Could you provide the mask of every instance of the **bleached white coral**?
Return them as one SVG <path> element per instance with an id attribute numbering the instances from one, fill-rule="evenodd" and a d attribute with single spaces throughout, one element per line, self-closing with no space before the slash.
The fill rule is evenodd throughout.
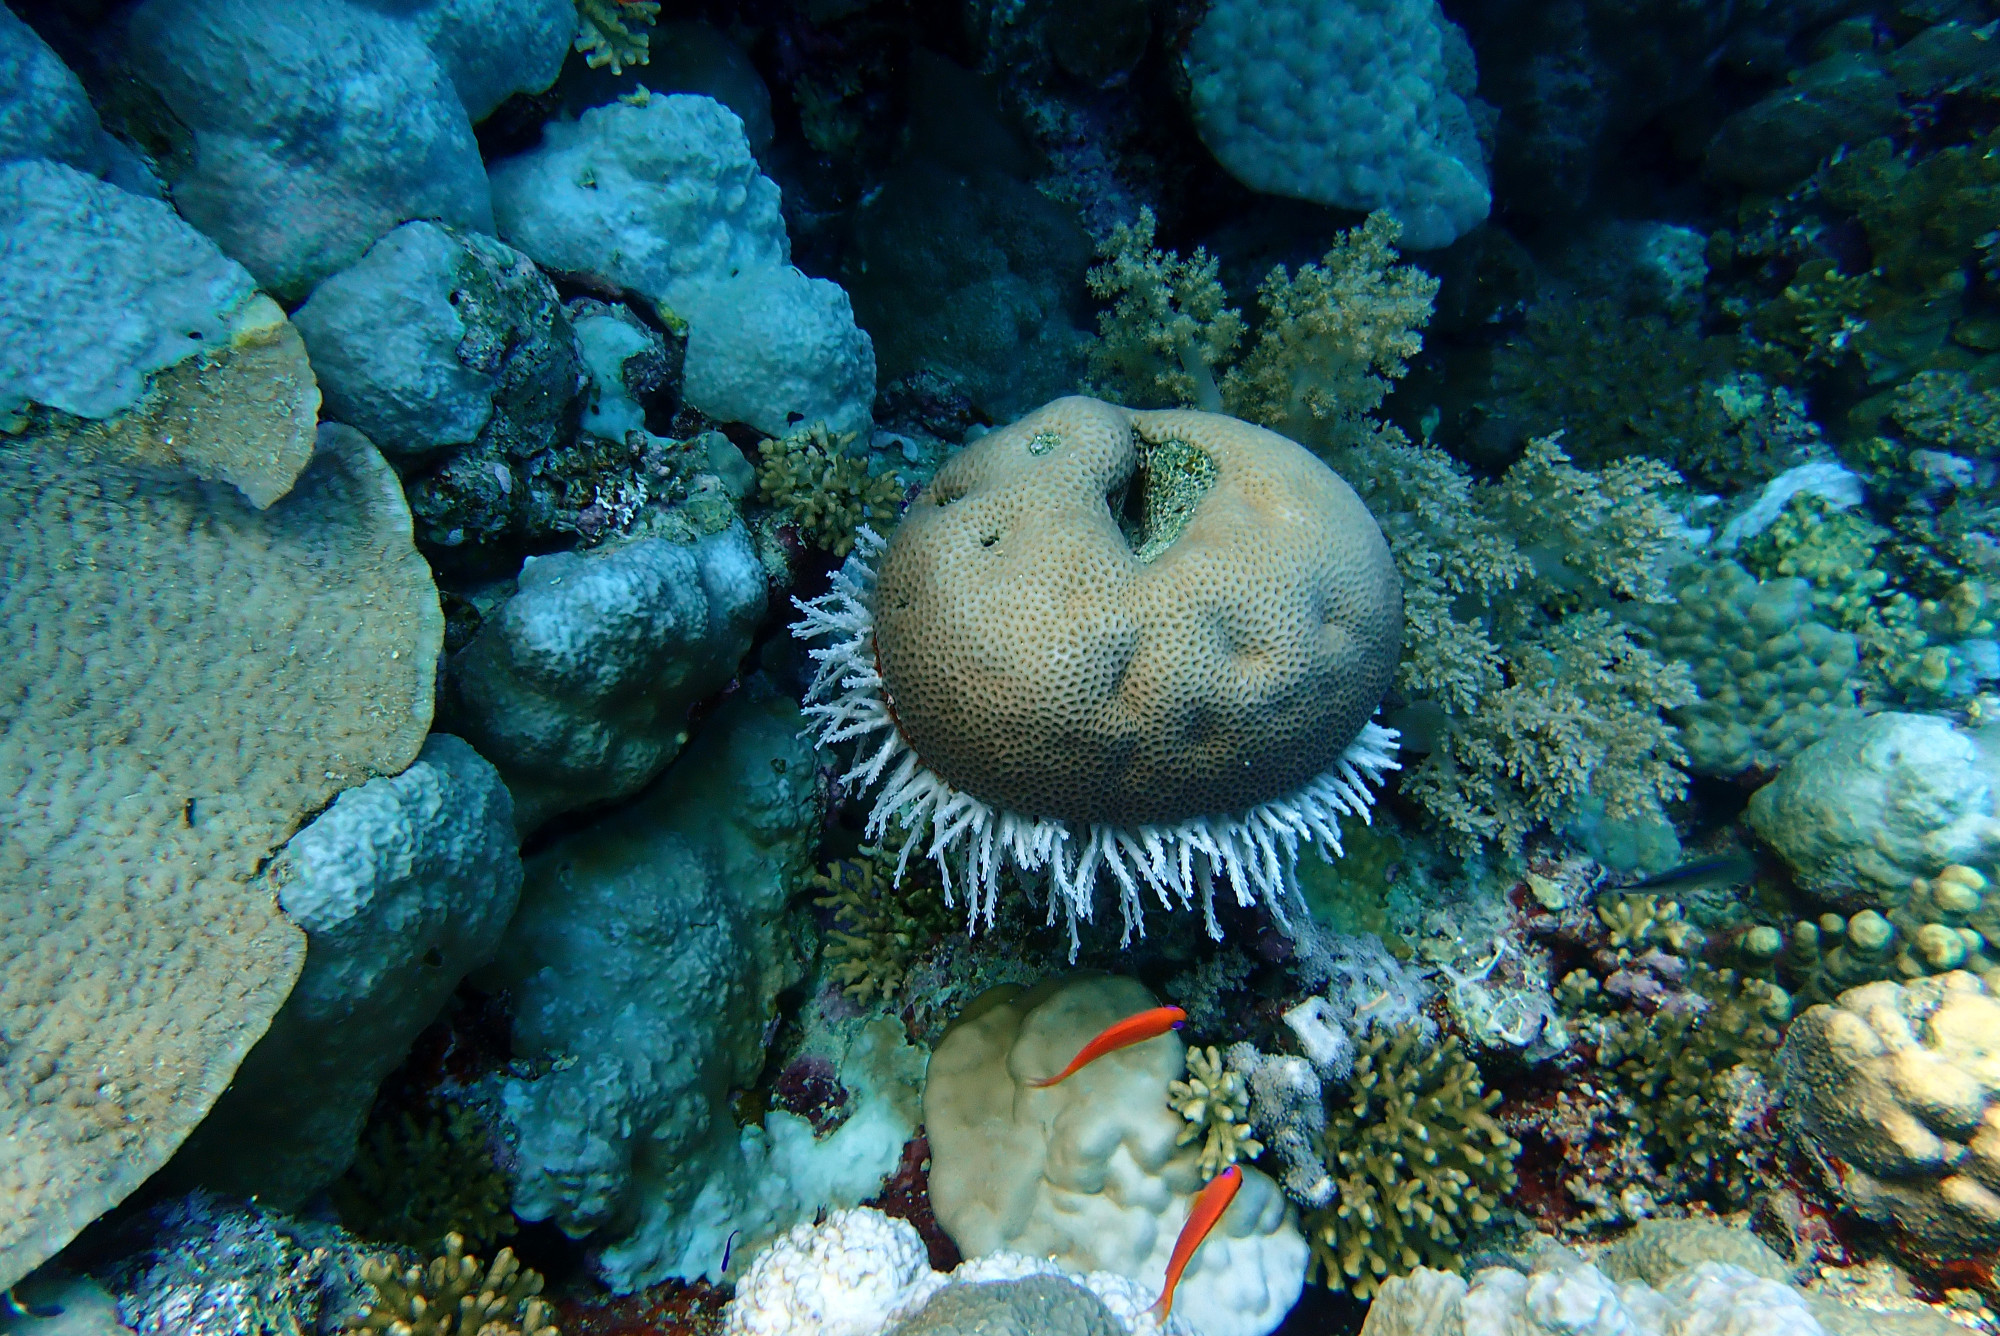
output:
<path id="1" fill-rule="evenodd" d="M 896 870 L 899 882 L 911 853 L 920 849 L 939 866 L 948 905 L 961 884 L 967 893 L 968 930 L 994 922 L 1001 870 L 1010 864 L 1029 877 L 1046 875 L 1049 923 L 1064 914 L 1074 957 L 1080 923 L 1093 921 L 1097 878 L 1106 872 L 1117 885 L 1125 945 L 1136 930 L 1143 937 L 1144 892 L 1151 891 L 1164 908 L 1201 906 L 1208 935 L 1220 940 L 1213 895 L 1218 876 L 1232 883 L 1240 907 L 1261 903 L 1284 924 L 1286 899 L 1297 899 L 1294 871 L 1302 843 L 1340 854 L 1339 816 L 1356 814 L 1366 821 L 1382 772 L 1395 768 L 1396 733 L 1370 722 L 1334 765 L 1298 790 L 1235 814 L 1202 815 L 1171 824 L 1128 827 L 1094 823 L 1084 828 L 1057 818 L 1035 818 L 999 808 L 951 785 L 923 764 L 895 724 L 876 657 L 872 605 L 876 561 L 886 543 L 865 526 L 858 531 L 854 551 L 825 596 L 795 603 L 803 615 L 791 628 L 800 640 L 824 642 L 809 652 L 818 665 L 804 705 L 818 747 L 862 739 L 855 764 L 842 776 L 842 783 L 879 787 L 864 838 L 881 839 L 892 819 L 908 832 Z"/>

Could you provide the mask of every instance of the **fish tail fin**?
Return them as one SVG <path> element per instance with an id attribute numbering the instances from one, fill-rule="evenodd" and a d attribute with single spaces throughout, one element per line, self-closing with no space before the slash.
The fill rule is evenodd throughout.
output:
<path id="1" fill-rule="evenodd" d="M 1053 1077 L 1031 1079 L 1025 1083 L 1032 1089 L 1043 1089 L 1051 1087 L 1062 1081 L 1068 1073 L 1063 1073 Z"/>

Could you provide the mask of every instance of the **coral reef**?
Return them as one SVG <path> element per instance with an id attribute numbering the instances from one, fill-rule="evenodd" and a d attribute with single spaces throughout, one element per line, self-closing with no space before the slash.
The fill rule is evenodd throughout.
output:
<path id="1" fill-rule="evenodd" d="M 339 1336 L 345 1322 L 371 1295 L 362 1273 L 370 1264 L 389 1260 L 336 1226 L 288 1217 L 257 1206 L 198 1192 L 157 1205 L 122 1232 L 122 1254 L 103 1274 L 124 1325 L 141 1336 L 249 1336 L 275 1332 L 314 1336 Z"/>
<path id="2" fill-rule="evenodd" d="M 744 1276 L 727 1311 L 723 1336 L 936 1336 L 975 1331 L 1004 1336 L 1192 1336 L 1195 1329 L 1177 1315 L 1161 1322 L 1148 1311 L 1155 1295 L 1127 1277 L 1105 1270 L 1078 1275 L 1049 1260 L 1012 1252 L 996 1252 L 961 1263 L 947 1274 L 930 1269 L 921 1238 L 909 1223 L 866 1207 L 834 1211 L 818 1223 L 799 1225 L 759 1254 Z"/>
<path id="3" fill-rule="evenodd" d="M 1491 1219 L 1500 1198 L 1515 1185 L 1513 1162 L 1521 1147 L 1490 1116 L 1500 1092 L 1486 1092 L 1479 1072 L 1455 1037 L 1429 1044 L 1415 1027 L 1363 1038 L 1346 1087 L 1329 1087 L 1322 1155 L 1336 1186 L 1335 1200 L 1308 1213 L 1302 1222 L 1312 1249 L 1311 1269 L 1327 1286 L 1370 1298 L 1387 1277 L 1405 1274 L 1421 1264 L 1452 1267 L 1475 1229 Z"/>
<path id="4" fill-rule="evenodd" d="M 292 1210 L 347 1168 L 378 1085 L 443 1007 L 464 975 L 489 960 L 516 908 L 521 879 L 511 800 L 495 769 L 455 736 L 433 732 L 408 770 L 350 789 L 282 847 L 266 875 L 285 913 L 306 935 L 306 962 L 285 1004 L 239 1068 L 229 1089 L 160 1177 L 163 1183 L 197 1183 Z"/>
<path id="5" fill-rule="evenodd" d="M 465 1253 L 465 1238 L 453 1232 L 443 1239 L 443 1252 L 426 1266 L 400 1267 L 392 1258 L 371 1258 L 362 1266 L 362 1277 L 374 1294 L 362 1311 L 346 1320 L 345 1332 L 375 1336 L 558 1336 L 551 1304 L 539 1297 L 544 1280 L 537 1272 L 522 1267 L 510 1248 L 502 1248 L 489 1266 L 482 1268 L 477 1258 Z"/>
<path id="6" fill-rule="evenodd" d="M 1243 1073 L 1227 1069 L 1215 1046 L 1187 1050 L 1187 1078 L 1168 1083 L 1168 1103 L 1187 1123 L 1176 1142 L 1183 1146 L 1199 1138 L 1203 1143 L 1197 1166 L 1204 1181 L 1240 1160 L 1251 1160 L 1260 1155 L 1264 1146 L 1252 1135 L 1255 1129 L 1246 1121 L 1251 1097 Z"/>
<path id="7" fill-rule="evenodd" d="M 917 951 L 951 925 L 937 887 L 917 875 L 900 884 L 894 878 L 900 850 L 878 845 L 863 846 L 859 859 L 835 860 L 813 878 L 813 888 L 822 892 L 813 903 L 834 910 L 835 925 L 828 935 L 823 951 L 832 964 L 829 974 L 850 998 L 865 1005 L 876 998 L 895 999 L 901 991 Z"/>
<path id="8" fill-rule="evenodd" d="M 904 497 L 904 485 L 893 472 L 872 473 L 867 460 L 851 452 L 852 432 L 835 438 L 823 422 L 815 422 L 779 439 L 765 439 L 759 443 L 760 464 L 757 471 L 759 498 L 776 509 L 813 545 L 844 559 L 852 551 L 857 531 L 864 526 L 886 526 L 898 516 Z"/>
<path id="9" fill-rule="evenodd" d="M 575 0 L 577 25 L 573 46 L 592 70 L 608 66 L 614 75 L 623 73 L 626 65 L 643 66 L 650 62 L 651 27 L 656 23 L 660 7 L 656 0 Z"/>
<path id="10" fill-rule="evenodd" d="M 1961 729 L 1939 716 L 1884 712 L 1843 724 L 1797 755 L 1776 779 L 1753 793 L 1746 815 L 1751 828 L 1785 859 L 1805 891 L 1834 901 L 1857 889 L 1872 896 L 1901 894 L 1916 880 L 1952 863 L 1988 867 L 2000 856 L 2000 812 L 1997 808 L 1992 764 L 1979 731 Z"/>
<path id="11" fill-rule="evenodd" d="M 528 561 L 514 594 L 449 662 L 444 716 L 498 767 L 514 798 L 516 823 L 527 832 L 557 813 L 633 794 L 666 767 L 686 742 L 689 709 L 730 680 L 766 607 L 765 572 L 743 526 L 736 524 L 690 545 L 642 537 L 579 553 L 558 553 Z"/>
<path id="12" fill-rule="evenodd" d="M 462 1236 L 470 1248 L 481 1249 L 513 1233 L 518 1225 L 508 1206 L 512 1184 L 496 1163 L 492 1144 L 494 1130 L 484 1116 L 469 1106 L 447 1100 L 432 1100 L 420 1109 L 375 1122 L 364 1133 L 351 1166 L 328 1192 L 345 1226 L 360 1236 L 415 1247 L 429 1247 L 450 1233 Z"/>
<path id="13" fill-rule="evenodd" d="M 1484 220 L 1492 202 L 1484 154 L 1470 102 L 1476 76 L 1466 36 L 1429 0 L 1404 0 L 1361 6 L 1330 0 L 1286 0 L 1272 5 L 1223 0 L 1210 8 L 1190 38 L 1187 55 L 1191 108 L 1202 140 L 1232 174 L 1255 190 L 1359 210 L 1383 209 L 1405 229 L 1418 249 L 1443 247 Z"/>
<path id="14" fill-rule="evenodd" d="M 8 1058 L 0 1083 L 0 1123 L 16 1148 L 0 1166 L 0 1285 L 16 1281 L 159 1167 L 206 1114 L 299 975 L 305 936 L 281 915 L 263 866 L 301 823 L 351 786 L 405 769 L 417 756 L 429 724 L 443 619 L 392 472 L 363 437 L 337 424 L 321 427 L 313 460 L 269 509 L 254 509 L 234 488 L 201 483 L 152 444 L 164 436 L 193 461 L 268 435 L 289 447 L 301 431 L 292 390 L 251 354 L 192 360 L 161 372 L 143 407 L 101 425 L 62 417 L 0 442 L 0 533 L 10 577 L 0 598 L 10 717 L 0 755 L 8 839 L 0 856 L 0 952 Z"/>
<path id="15" fill-rule="evenodd" d="M 1282 915 L 1300 842 L 1338 846 L 1337 818 L 1368 807 L 1368 778 L 1389 766 L 1393 736 L 1369 722 L 1394 663 L 1400 602 L 1392 560 L 1355 494 L 1307 451 L 1236 419 L 1188 412 L 1134 413 L 1088 398 L 1062 399 L 961 452 L 913 503 L 886 551 L 859 550 L 828 595 L 805 605 L 794 635 L 823 645 L 807 701 L 821 747 L 865 737 L 847 781 L 880 786 L 868 824 L 871 838 L 893 821 L 912 833 L 905 852 L 927 842 L 950 893 L 957 879 L 990 925 L 1003 866 L 1050 872 L 1051 910 L 1061 909 L 1076 944 L 1078 923 L 1092 920 L 1099 870 L 1115 880 L 1125 937 L 1142 928 L 1141 884 L 1188 907 L 1199 897 L 1209 935 L 1219 937 L 1212 896 L 1216 873 Z M 1236 653 L 1218 617 L 1258 643 L 1255 659 Z M 1116 486 L 1127 532 L 1103 525 L 1111 484 Z M 1208 722 L 1190 739 L 1181 726 L 1191 711 Z M 1280 513 L 1291 521 L 1281 530 L 1260 518 Z M 1129 627 L 1107 640 L 1099 625 Z"/>
<path id="16" fill-rule="evenodd" d="M 1006 1250 L 1052 1260 L 1070 1272 L 1112 1271 L 1158 1294 L 1175 1238 L 1202 1183 L 1199 1148 L 1179 1140 L 1187 1122 L 1168 1105 L 1169 1083 L 1185 1074 L 1181 1042 L 1171 1033 L 1103 1055 L 1055 1086 L 1031 1090 L 1026 1081 L 1059 1071 L 1088 1040 L 1115 1021 L 1155 1004 L 1147 990 L 1131 979 L 1082 974 L 990 990 L 966 1009 L 932 1054 L 922 1118 L 931 1144 L 930 1199 L 938 1221 L 968 1258 Z M 1307 1252 L 1284 1198 L 1270 1178 L 1246 1165 L 1238 1194 L 1187 1268 L 1175 1298 L 1175 1311 L 1208 1336 L 1263 1336 L 1277 1326 L 1300 1293 Z"/>
<path id="17" fill-rule="evenodd" d="M 1890 1225 L 1908 1249 L 1932 1263 L 1964 1258 L 2000 1245 L 2000 1137 L 1994 1133 L 2000 1098 L 1995 1059 L 2000 1039 L 2000 1000 L 1974 975 L 1958 971 L 1909 983 L 1875 982 L 1843 993 L 1834 1004 L 1813 1006 L 1790 1027 L 1781 1058 L 1786 1100 L 1800 1145 L 1815 1161 L 1840 1198 L 1863 1215 Z"/>

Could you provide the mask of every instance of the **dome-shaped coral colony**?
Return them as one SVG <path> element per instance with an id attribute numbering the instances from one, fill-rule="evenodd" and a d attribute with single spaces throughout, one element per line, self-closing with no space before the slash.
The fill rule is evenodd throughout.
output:
<path id="1" fill-rule="evenodd" d="M 939 863 L 949 892 L 955 869 L 968 887 L 970 921 L 991 920 L 1003 865 L 1047 875 L 1076 942 L 1076 922 L 1091 920 L 1100 870 L 1116 882 L 1126 935 L 1142 929 L 1142 887 L 1167 904 L 1199 900 L 1214 937 L 1213 879 L 1226 876 L 1243 905 L 1261 901 L 1280 917 L 1301 842 L 1340 848 L 1338 817 L 1368 814 L 1370 780 L 1394 765 L 1394 733 L 1369 721 L 1394 674 L 1401 645 L 1401 585 L 1386 542 L 1359 497 L 1320 460 L 1277 434 L 1217 413 L 1132 410 L 1078 396 L 1057 401 L 971 445 L 942 468 L 884 547 L 872 543 L 794 628 L 806 640 L 827 639 L 808 698 L 820 745 L 864 739 L 849 780 L 881 785 L 869 823 L 871 837 L 897 822 Z"/>

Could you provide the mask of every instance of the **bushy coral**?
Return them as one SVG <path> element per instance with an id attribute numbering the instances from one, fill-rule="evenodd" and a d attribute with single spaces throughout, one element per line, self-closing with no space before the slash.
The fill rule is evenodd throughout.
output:
<path id="1" fill-rule="evenodd" d="M 375 1293 L 365 1311 L 348 1319 L 344 1329 L 353 1336 L 558 1336 L 550 1303 L 538 1297 L 544 1280 L 537 1272 L 522 1267 L 510 1248 L 503 1248 L 488 1267 L 482 1268 L 477 1258 L 466 1254 L 464 1237 L 453 1233 L 444 1239 L 444 1252 L 425 1267 L 400 1268 L 392 1257 L 375 1258 L 363 1265 L 363 1278 Z"/>
<path id="2" fill-rule="evenodd" d="M 1221 393 L 1225 411 L 1260 423 L 1302 443 L 1321 449 L 1344 447 L 1361 436 L 1367 415 L 1376 409 L 1422 345 L 1417 331 L 1428 321 L 1439 281 L 1413 266 L 1396 264 L 1395 243 L 1402 229 L 1379 211 L 1340 236 L 1318 264 L 1306 264 L 1294 276 L 1279 265 L 1261 283 L 1256 339 L 1247 356 L 1223 379 Z"/>
<path id="3" fill-rule="evenodd" d="M 1167 1103 L 1188 1122 L 1175 1142 L 1184 1146 L 1199 1137 L 1204 1141 L 1197 1166 L 1205 1182 L 1231 1164 L 1255 1158 L 1263 1149 L 1248 1121 L 1250 1096 L 1244 1073 L 1230 1069 L 1215 1047 L 1188 1049 L 1186 1079 L 1169 1082 Z"/>
<path id="4" fill-rule="evenodd" d="M 1810 587 L 1818 620 L 1856 636 L 1863 667 L 1876 692 L 1892 701 L 1922 703 L 1966 692 L 1977 675 L 1958 642 L 1992 637 L 1995 622 L 1986 614 L 1984 593 L 1978 586 L 1963 586 L 1955 598 L 1919 600 L 1902 588 L 1880 554 L 1890 532 L 1855 511 L 1832 508 L 1819 497 L 1801 493 L 1764 532 L 1743 546 L 1743 564 L 1764 577 L 1804 579 Z"/>
<path id="5" fill-rule="evenodd" d="M 1152 219 L 1118 231 L 1092 283 L 1115 304 L 1104 315 L 1092 366 L 1110 393 L 1212 404 L 1277 430 L 1317 450 L 1360 493 L 1388 539 L 1402 577 L 1407 634 L 1395 688 L 1405 703 L 1442 714 L 1440 725 L 1405 737 L 1406 754 L 1427 751 L 1401 781 L 1461 849 L 1489 839 L 1515 849 L 1535 826 L 1568 818 L 1585 795 L 1601 800 L 1612 819 L 1654 814 L 1684 791 L 1680 750 L 1662 713 L 1695 700 L 1688 674 L 1633 639 L 1611 612 L 1638 600 L 1665 600 L 1665 557 L 1686 530 L 1663 497 L 1679 478 L 1653 459 L 1618 459 L 1595 473 L 1575 467 L 1553 437 L 1536 439 L 1497 483 L 1482 484 L 1447 453 L 1368 419 L 1419 344 L 1437 283 L 1419 270 L 1395 263 L 1395 225 L 1380 214 L 1342 236 L 1320 264 L 1272 271 L 1261 289 L 1263 311 L 1248 355 L 1226 368 L 1244 328 L 1221 290 L 1214 261 L 1199 251 L 1191 262 L 1153 245 Z"/>
<path id="6" fill-rule="evenodd" d="M 1790 995 L 1770 982 L 1704 966 L 1685 967 L 1659 962 L 1671 983 L 1684 974 L 1685 987 L 1656 997 L 1615 973 L 1602 984 L 1585 970 L 1567 975 L 1557 991 L 1582 1039 L 1595 1049 L 1595 1061 L 1636 1141 L 1678 1195 L 1718 1194 L 1727 1205 L 1740 1205 L 1765 1183 L 1769 1171 L 1757 1151 L 1768 1147 L 1768 1130 L 1762 1122 L 1775 1103 L 1770 1087 L 1781 1026 L 1791 1013 Z M 1676 926 L 1673 920 L 1639 912 L 1613 920 L 1640 925 L 1629 934 L 1634 944 L 1651 938 L 1655 925 Z M 1617 1005 L 1619 996 L 1650 1006 Z"/>
<path id="7" fill-rule="evenodd" d="M 1210 412 L 1222 409 L 1217 370 L 1231 363 L 1246 329 L 1241 313 L 1230 307 L 1218 276 L 1218 261 L 1199 247 L 1190 260 L 1154 246 L 1156 216 L 1146 207 L 1133 224 L 1117 223 L 1102 253 L 1105 261 L 1088 272 L 1091 293 L 1112 304 L 1099 317 L 1100 337 L 1088 351 L 1092 393 L 1137 407 L 1171 407 L 1191 404 Z"/>
<path id="8" fill-rule="evenodd" d="M 655 0 L 576 0 L 578 29 L 573 46 L 592 70 L 608 66 L 614 75 L 622 73 L 627 65 L 649 64 L 651 34 L 647 31 L 656 21 L 661 5 Z"/>
<path id="9" fill-rule="evenodd" d="M 853 434 L 832 435 L 823 422 L 815 422 L 781 438 L 760 441 L 759 492 L 762 500 L 780 510 L 810 543 L 843 558 L 852 550 L 856 531 L 863 525 L 887 526 L 897 516 L 904 498 L 904 485 L 893 472 L 871 473 L 867 461 L 849 452 Z"/>
<path id="10" fill-rule="evenodd" d="M 1438 819 L 1449 842 L 1465 848 L 1488 839 L 1514 849 L 1536 825 L 1567 819 L 1585 796 L 1600 800 L 1613 819 L 1656 813 L 1685 789 L 1681 751 L 1662 712 L 1692 703 L 1695 694 L 1685 666 L 1667 662 L 1634 638 L 1610 611 L 1662 593 L 1662 554 L 1683 528 L 1658 494 L 1674 475 L 1652 460 L 1620 460 L 1594 473 L 1575 468 L 1553 440 L 1537 440 L 1497 484 L 1480 484 L 1444 452 L 1383 430 L 1338 461 L 1382 524 L 1403 575 L 1408 635 L 1396 686 L 1406 700 L 1431 702 L 1447 716 L 1429 754 L 1407 771 L 1402 786 Z"/>
<path id="11" fill-rule="evenodd" d="M 836 860 L 813 877 L 817 905 L 834 909 L 835 927 L 828 933 L 824 951 L 830 963 L 830 975 L 852 999 L 863 1003 L 896 997 L 918 952 L 950 926 L 940 890 L 925 872 L 930 865 L 918 859 L 916 868 L 900 882 L 896 878 L 897 850 L 876 845 L 863 847 L 860 858 Z"/>
<path id="12" fill-rule="evenodd" d="M 1457 1269 L 1469 1231 L 1489 1220 L 1500 1198 L 1516 1184 L 1513 1162 L 1521 1147 L 1491 1117 L 1500 1093 L 1486 1092 L 1479 1072 L 1455 1039 L 1428 1046 L 1416 1029 L 1365 1038 L 1347 1091 L 1328 1090 L 1330 1108 L 1324 1138 L 1325 1161 L 1339 1188 L 1333 1201 L 1308 1213 L 1303 1223 L 1312 1248 L 1311 1267 L 1331 1289 L 1345 1288 L 1367 1299 L 1388 1276 L 1407 1274 L 1420 1265 Z"/>
<path id="13" fill-rule="evenodd" d="M 329 1192 L 344 1225 L 363 1237 L 419 1247 L 428 1247 L 448 1234 L 462 1236 L 470 1247 L 481 1248 L 512 1234 L 518 1226 L 509 1208 L 511 1184 L 496 1162 L 491 1145 L 492 1130 L 473 1108 L 439 1099 L 422 1108 L 374 1121 L 364 1134 L 354 1164 Z"/>
<path id="14" fill-rule="evenodd" d="M 1735 351 L 1725 339 L 1701 337 L 1690 323 L 1630 312 L 1612 300 L 1550 297 L 1532 306 L 1520 331 L 1495 351 L 1493 373 L 1494 399 L 1482 434 L 1505 442 L 1561 429 L 1568 447 L 1578 458 L 1593 463 L 1643 454 L 1669 462 L 1691 476 L 1719 486 L 1764 480 L 1826 448 L 1797 394 L 1750 371 L 1731 369 Z"/>
<path id="15" fill-rule="evenodd" d="M 1091 370 L 1100 394 L 1143 406 L 1192 406 L 1246 418 L 1321 451 L 1352 443 L 1422 343 L 1417 332 L 1428 320 L 1438 281 L 1413 266 L 1396 264 L 1398 225 L 1380 212 L 1340 236 L 1318 264 L 1272 269 L 1259 287 L 1260 316 L 1248 354 L 1234 360 L 1247 326 L 1241 313 L 1228 305 L 1214 258 L 1198 249 L 1191 261 L 1154 246 L 1154 216 L 1143 210 L 1137 224 L 1117 226 L 1099 265 L 1088 275 L 1093 293 L 1113 303 L 1100 317 L 1101 338 L 1091 351 Z"/>

